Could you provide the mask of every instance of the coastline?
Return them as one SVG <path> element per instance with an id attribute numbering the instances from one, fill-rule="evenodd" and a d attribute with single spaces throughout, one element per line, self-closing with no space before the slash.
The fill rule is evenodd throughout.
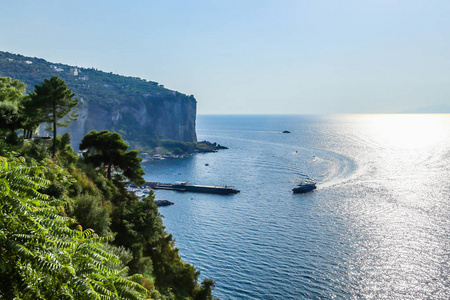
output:
<path id="1" fill-rule="evenodd" d="M 222 145 L 215 142 L 213 143 L 205 140 L 200 142 L 196 143 L 196 148 L 191 151 L 187 151 L 183 153 L 176 154 L 172 152 L 168 152 L 164 153 L 162 152 L 160 147 L 156 147 L 152 150 L 157 154 L 153 154 L 148 152 L 142 152 L 139 156 L 143 159 L 142 162 L 143 163 L 150 161 L 162 160 L 167 159 L 180 159 L 188 157 L 195 154 L 208 153 L 214 153 L 220 150 L 230 149 L 227 147 Z"/>

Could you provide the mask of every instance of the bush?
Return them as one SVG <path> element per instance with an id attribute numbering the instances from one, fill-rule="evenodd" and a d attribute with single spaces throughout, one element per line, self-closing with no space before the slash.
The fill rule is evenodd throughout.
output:
<path id="1" fill-rule="evenodd" d="M 30 144 L 29 151 L 29 155 L 37 160 L 41 161 L 42 160 L 51 156 L 51 153 L 49 147 L 49 141 L 47 140 L 43 140 L 39 138 L 35 138 L 33 142 Z"/>
<path id="2" fill-rule="evenodd" d="M 77 221 L 83 228 L 89 228 L 94 230 L 98 235 L 102 236 L 106 236 L 110 234 L 110 230 L 109 228 L 111 221 L 110 217 L 107 211 L 102 203 L 102 199 L 98 196 L 94 196 L 82 195 L 84 196 L 79 196 L 74 199 L 73 210 L 73 216 Z"/>

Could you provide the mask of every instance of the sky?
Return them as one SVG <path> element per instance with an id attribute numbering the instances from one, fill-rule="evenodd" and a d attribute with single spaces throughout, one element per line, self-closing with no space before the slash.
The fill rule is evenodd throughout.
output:
<path id="1" fill-rule="evenodd" d="M 152 1 L 148 0 L 80 0 L 74 1 L 40 0 L 0 0 L 0 50 L 66 64 L 94 68 L 123 75 L 139 77 L 158 82 L 171 89 L 196 97 L 198 114 L 318 114 L 341 113 L 392 113 L 410 110 L 420 107 L 450 105 L 450 1 L 446 0 L 241 0 L 177 0 Z"/>

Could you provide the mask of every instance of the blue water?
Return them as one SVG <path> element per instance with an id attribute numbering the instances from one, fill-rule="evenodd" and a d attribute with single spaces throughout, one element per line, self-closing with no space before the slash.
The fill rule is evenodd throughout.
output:
<path id="1" fill-rule="evenodd" d="M 213 278 L 216 283 L 215 295 L 221 299 L 328 299 L 332 298 L 371 299 L 450 299 L 450 293 L 450 200 L 450 115 L 344 115 L 340 116 L 199 116 L 197 122 L 198 138 L 217 142 L 230 148 L 216 153 L 200 154 L 183 159 L 154 161 L 145 164 L 146 180 L 172 182 L 184 179 L 196 184 L 233 185 L 242 192 L 229 196 L 156 191 L 156 198 L 174 201 L 174 206 L 160 208 L 167 231 L 173 234 L 183 259 L 195 265 L 201 272 L 201 278 Z M 307 194 L 292 194 L 291 190 L 300 181 L 309 178 L 317 180 L 318 190 Z M 282 134 L 282 130 L 290 130 L 291 134 Z"/>

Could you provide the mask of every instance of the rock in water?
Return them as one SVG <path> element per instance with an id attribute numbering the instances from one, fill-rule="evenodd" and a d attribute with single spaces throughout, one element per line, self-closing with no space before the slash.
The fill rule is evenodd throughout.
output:
<path id="1" fill-rule="evenodd" d="M 163 206 L 167 206 L 174 205 L 174 203 L 167 200 L 156 200 L 154 201 L 157 206 L 159 207 Z"/>

